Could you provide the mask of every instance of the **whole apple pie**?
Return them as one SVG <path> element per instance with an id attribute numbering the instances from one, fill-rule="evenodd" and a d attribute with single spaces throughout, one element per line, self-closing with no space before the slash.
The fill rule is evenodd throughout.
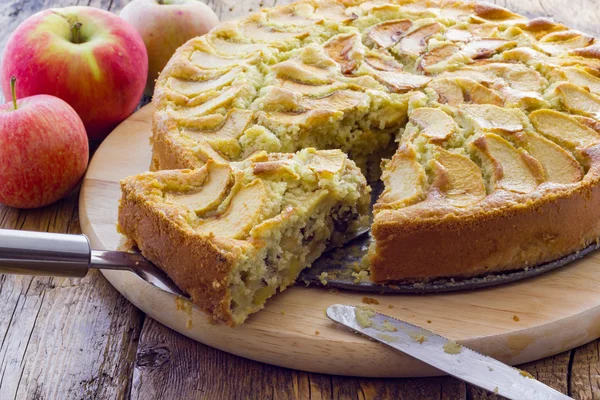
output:
<path id="1" fill-rule="evenodd" d="M 371 279 L 376 282 L 423 281 L 441 277 L 469 277 L 529 267 L 584 248 L 600 237 L 600 45 L 590 36 L 544 18 L 528 19 L 498 6 L 450 0 L 344 1 L 304 1 L 261 11 L 240 20 L 223 23 L 204 36 L 189 41 L 176 52 L 157 82 L 154 100 L 152 170 L 191 169 L 195 172 L 159 172 L 141 177 L 187 176 L 193 187 L 203 181 L 195 176 L 218 166 L 245 164 L 259 156 L 291 160 L 328 149 L 339 149 L 354 161 L 371 183 L 380 176 L 385 188 L 374 207 L 373 244 L 368 255 Z M 171 252 L 184 247 L 191 236 L 166 236 L 160 241 L 151 241 L 159 231 L 138 229 L 145 214 L 135 201 L 122 208 L 120 227 L 152 259 L 174 276 L 183 276 L 198 303 L 222 281 L 196 283 L 197 276 L 213 277 L 222 264 L 204 261 L 203 254 L 187 267 L 162 265 L 157 253 L 168 246 Z M 329 217 L 327 234 L 313 236 L 309 244 L 323 250 L 338 219 L 364 222 L 364 187 L 355 183 L 359 194 L 332 207 L 353 210 L 345 216 L 327 211 L 312 216 L 306 227 Z M 235 208 L 233 203 L 211 210 L 215 222 L 211 231 L 192 224 L 188 234 L 203 235 L 206 245 L 216 249 L 231 234 L 225 215 Z M 260 264 L 240 249 L 223 251 L 227 256 Z M 160 218 L 177 225 L 179 214 L 164 211 Z M 258 277 L 270 296 L 272 273 Z M 280 225 L 269 227 L 272 240 L 281 242 Z M 349 186 L 347 178 L 331 177 L 331 185 Z M 269 179 L 284 181 L 287 174 L 277 169 Z M 131 196 L 133 180 L 124 183 L 124 199 Z M 309 250 L 301 265 L 308 265 L 314 257 Z M 295 270 L 288 260 L 277 271 Z M 163 207 L 149 205 L 147 209 L 158 214 Z M 246 225 L 250 235 L 262 225 Z M 224 315 L 206 307 L 217 318 L 227 320 Z M 229 280 L 231 293 L 240 290 Z M 363 181 L 352 175 L 351 182 Z"/>

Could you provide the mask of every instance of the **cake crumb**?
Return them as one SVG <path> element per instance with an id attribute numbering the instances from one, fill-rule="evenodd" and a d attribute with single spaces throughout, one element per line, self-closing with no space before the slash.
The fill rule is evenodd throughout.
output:
<path id="1" fill-rule="evenodd" d="M 430 324 L 431 323 L 433 322 L 430 320 L 425 321 Z"/>
<path id="2" fill-rule="evenodd" d="M 363 270 L 359 272 L 353 272 L 352 275 L 354 278 L 354 283 L 358 283 L 369 280 L 369 275 L 368 271 Z"/>
<path id="3" fill-rule="evenodd" d="M 385 320 L 382 325 L 382 330 L 393 332 L 397 332 L 399 330 L 387 320 Z"/>
<path id="4" fill-rule="evenodd" d="M 488 370 L 491 372 L 495 370 L 493 368 L 488 366 Z"/>
<path id="5" fill-rule="evenodd" d="M 281 310 L 281 315 L 286 315 L 286 311 L 285 310 Z"/>
<path id="6" fill-rule="evenodd" d="M 328 284 L 327 277 L 328 279 L 328 273 L 326 272 L 322 272 L 318 277 L 321 284 L 325 286 L 326 285 Z"/>
<path id="7" fill-rule="evenodd" d="M 331 293 L 332 294 L 337 295 L 339 294 L 339 290 L 336 288 L 332 288 L 328 290 L 330 294 Z"/>
<path id="8" fill-rule="evenodd" d="M 377 338 L 387 342 L 395 342 L 399 340 L 397 337 L 382 333 L 377 333 L 376 336 Z"/>
<path id="9" fill-rule="evenodd" d="M 390 303 L 387 307 L 390 309 L 393 309 L 395 307 L 391 304 Z"/>
<path id="10" fill-rule="evenodd" d="M 420 344 L 421 344 L 426 340 L 426 336 L 422 334 L 413 334 L 415 335 L 411 335 L 411 336 L 414 340 Z"/>
<path id="11" fill-rule="evenodd" d="M 496 386 L 493 390 L 493 392 L 494 394 L 498 394 L 499 392 L 499 388 Z"/>
<path id="12" fill-rule="evenodd" d="M 520 375 L 522 375 L 524 377 L 532 379 L 536 379 L 528 372 L 523 370 L 519 370 Z"/>
<path id="13" fill-rule="evenodd" d="M 520 320 L 520 319 L 517 315 L 513 315 L 513 320 L 517 322 L 521 321 Z"/>
<path id="14" fill-rule="evenodd" d="M 453 341 L 448 341 L 444 344 L 443 348 L 444 352 L 448 354 L 457 355 L 455 354 L 460 354 L 462 350 L 462 346 L 459 344 Z"/>
<path id="15" fill-rule="evenodd" d="M 355 316 L 356 320 L 361 327 L 363 328 L 370 327 L 373 325 L 373 321 L 371 319 L 375 314 L 375 313 L 371 308 L 367 307 L 357 307 L 355 310 Z"/>
<path id="16" fill-rule="evenodd" d="M 321 334 L 320 333 L 317 329 L 315 332 L 315 336 L 316 334 L 317 336 Z"/>
<path id="17" fill-rule="evenodd" d="M 378 300 L 377 299 L 365 296 L 363 297 L 362 298 L 362 303 L 367 304 L 371 304 L 378 305 L 380 304 Z"/>

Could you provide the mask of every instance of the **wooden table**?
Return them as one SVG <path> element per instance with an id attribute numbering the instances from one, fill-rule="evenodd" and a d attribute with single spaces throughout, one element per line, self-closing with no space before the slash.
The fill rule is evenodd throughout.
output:
<path id="1" fill-rule="evenodd" d="M 138 310 L 108 284 L 101 275 L 93 271 L 85 279 L 37 278 L 0 275 L 0 399 L 101 399 L 126 398 L 143 399 L 234 398 L 277 399 L 298 398 L 323 399 L 344 398 L 375 399 L 486 399 L 495 397 L 455 379 L 447 377 L 420 379 L 368 379 L 331 376 L 284 369 L 240 358 L 195 342 L 161 325 Z M 541 381 L 577 399 L 600 399 L 600 341 L 561 354 L 521 366 Z M 21 210 L 0 206 L 0 228 L 55 232 L 80 233 L 77 206 L 78 192 L 55 204 L 37 210 Z M 560 22 L 600 37 L 600 13 L 594 0 L 494 0 L 498 4 L 531 16 L 551 15 Z M 0 49 L 20 22 L 40 9 L 78 4 L 100 7 L 117 13 L 129 0 L 1 0 L 0 5 Z M 271 7 L 279 0 L 208 0 L 222 19 L 234 18 L 256 10 L 261 6 Z"/>

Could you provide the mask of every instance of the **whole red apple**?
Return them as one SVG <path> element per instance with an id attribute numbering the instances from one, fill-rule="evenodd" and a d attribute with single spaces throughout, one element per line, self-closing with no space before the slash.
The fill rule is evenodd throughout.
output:
<path id="1" fill-rule="evenodd" d="M 34 208 L 50 204 L 68 195 L 76 186 L 86 170 L 89 156 L 88 142 L 84 125 L 74 109 L 61 99 L 47 95 L 37 95 L 18 100 L 13 96 L 13 102 L 0 106 L 0 203 L 19 208 Z M 16 80 L 12 79 L 13 88 Z"/>
<path id="2" fill-rule="evenodd" d="M 140 34 L 147 49 L 149 63 L 148 76 L 145 93 L 152 96 L 155 81 L 160 73 L 176 50 L 188 40 L 206 33 L 219 23 L 219 19 L 210 7 L 198 0 L 134 0 L 122 9 L 120 16 L 129 22 Z"/>
<path id="3" fill-rule="evenodd" d="M 61 98 L 72 106 L 82 119 L 90 139 L 102 139 L 118 124 L 134 111 L 143 92 L 147 73 L 147 54 L 142 39 L 133 27 L 115 14 L 91 7 L 69 7 L 46 10 L 29 17 L 13 32 L 5 47 L 0 76 L 5 97 L 10 98 L 9 78 L 15 75 L 19 81 L 19 96 L 26 97 L 38 94 L 48 94 Z"/>

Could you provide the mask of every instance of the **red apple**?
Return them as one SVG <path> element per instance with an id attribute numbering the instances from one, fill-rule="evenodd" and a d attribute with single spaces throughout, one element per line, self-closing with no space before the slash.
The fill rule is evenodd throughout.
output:
<path id="1" fill-rule="evenodd" d="M 152 95 L 155 81 L 158 76 L 178 47 L 182 45 L 190 39 L 206 33 L 219 23 L 218 18 L 211 8 L 199 0 L 134 0 L 122 9 L 120 16 L 129 22 L 140 34 L 147 49 L 149 62 L 148 76 L 145 94 Z"/>
<path id="2" fill-rule="evenodd" d="M 147 73 L 147 54 L 142 39 L 132 26 L 114 14 L 91 7 L 68 7 L 46 10 L 29 17 L 13 33 L 6 44 L 0 73 L 5 97 L 10 98 L 9 78 L 15 75 L 19 81 L 19 95 L 25 97 L 41 94 L 48 94 L 61 98 L 72 106 L 82 119 L 90 139 L 102 139 L 120 122 L 130 115 L 135 109 L 143 92 Z"/>
<path id="3" fill-rule="evenodd" d="M 13 102 L 0 106 L 0 203 L 19 208 L 34 208 L 50 204 L 68 195 L 75 187 L 83 176 L 88 163 L 89 153 L 87 136 L 83 123 L 73 108 L 59 98 L 47 95 L 38 95 L 17 100 L 13 94 Z M 13 88 L 15 79 L 11 79 Z"/>

